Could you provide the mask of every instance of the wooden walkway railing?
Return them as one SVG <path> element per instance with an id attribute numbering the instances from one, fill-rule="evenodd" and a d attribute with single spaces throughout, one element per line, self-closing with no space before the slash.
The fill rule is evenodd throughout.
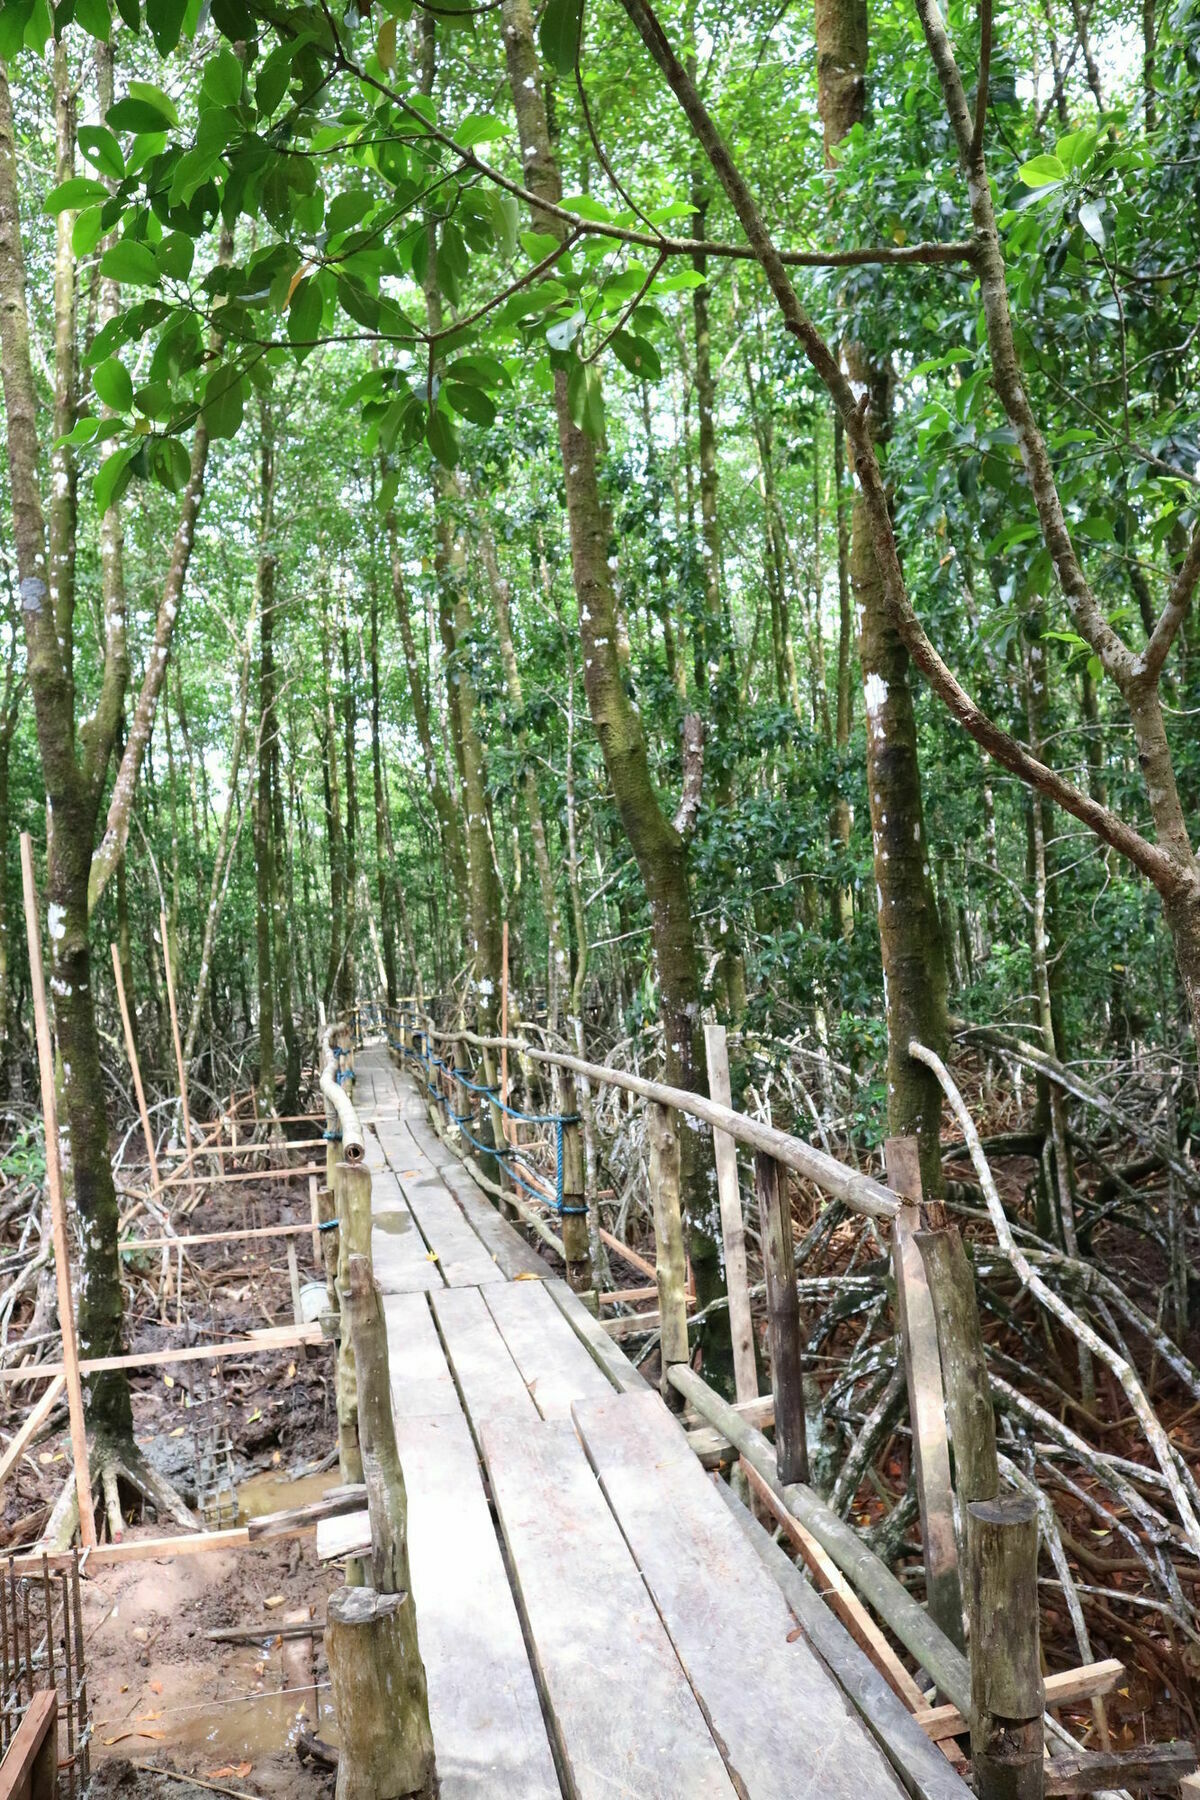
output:
<path id="1" fill-rule="evenodd" d="M 570 1284 L 581 1294 L 593 1286 L 581 1161 L 567 1156 L 577 1129 L 574 1083 L 621 1089 L 646 1103 L 664 1397 L 679 1410 L 687 1403 L 734 1448 L 756 1489 L 804 1540 L 851 1582 L 970 1726 L 976 1790 L 986 1800 L 1067 1790 L 1046 1785 L 1046 1727 L 1071 1744 L 1055 1721 L 1046 1719 L 1038 1618 L 1036 1506 L 1027 1496 L 1001 1492 L 992 1404 L 972 1269 L 957 1227 L 940 1204 L 923 1199 L 915 1140 L 888 1141 L 886 1185 L 847 1167 L 802 1140 L 716 1100 L 520 1040 L 439 1027 L 409 1001 L 395 1008 L 372 1002 L 359 1023 L 384 1032 L 395 1053 L 419 1069 L 432 1098 L 500 1172 L 492 1191 L 515 1199 L 518 1180 L 561 1222 Z M 898 1333 L 907 1381 L 928 1603 L 923 1608 L 844 1520 L 807 1485 L 803 1352 L 789 1186 L 796 1175 L 862 1218 L 890 1226 Z M 774 1445 L 692 1368 L 679 1182 L 680 1120 L 712 1128 L 716 1148 L 727 1264 L 737 1277 L 729 1296 L 731 1323 L 749 1344 L 749 1313 L 735 1147 L 752 1152 L 765 1270 Z M 467 1057 L 502 1051 L 555 1072 L 558 1112 L 524 1115 L 470 1066 Z M 506 1115 L 556 1126 L 557 1166 L 554 1181 L 525 1179 L 503 1128 Z M 1119 1757 L 1100 1755 L 1073 1759 L 1073 1793 L 1119 1783 Z M 491 1136 L 470 1129 L 481 1105 L 492 1112 Z M 738 1404 L 748 1401 L 744 1364 Z"/>

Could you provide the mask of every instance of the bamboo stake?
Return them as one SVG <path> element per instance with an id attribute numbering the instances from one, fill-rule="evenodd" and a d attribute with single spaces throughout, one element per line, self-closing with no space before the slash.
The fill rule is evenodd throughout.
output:
<path id="1" fill-rule="evenodd" d="M 163 958 L 175 1055 L 177 1066 L 185 1139 L 186 1162 L 189 1173 L 192 1165 L 192 1136 L 187 1091 L 187 1082 L 178 1022 L 172 966 L 171 961 L 167 916 L 164 908 L 159 911 Z"/>
<path id="2" fill-rule="evenodd" d="M 62 1190 L 54 1072 L 46 998 L 31 838 L 23 832 L 20 839 L 23 893 L 45 1136 L 47 1186 L 50 1200 L 58 1304 L 67 1387 L 71 1445 L 79 1507 L 81 1540 L 85 1548 L 95 1547 L 96 1541 L 87 1441 L 72 1295 L 65 1204 Z"/>
<path id="3" fill-rule="evenodd" d="M 110 946 L 116 990 L 122 1022 L 126 1048 L 133 1078 L 139 1113 L 145 1139 L 152 1186 L 157 1189 L 160 1179 L 154 1142 L 123 980 L 118 946 L 113 942 Z"/>

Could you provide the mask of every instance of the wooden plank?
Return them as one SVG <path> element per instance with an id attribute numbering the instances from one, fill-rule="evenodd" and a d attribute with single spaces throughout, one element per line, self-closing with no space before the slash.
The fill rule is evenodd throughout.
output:
<path id="1" fill-rule="evenodd" d="M 55 1800 L 57 1781 L 57 1691 L 52 1687 L 34 1692 L 0 1766 L 0 1800 Z"/>
<path id="2" fill-rule="evenodd" d="M 0 1458 L 0 1490 L 32 1440 L 46 1421 L 62 1393 L 66 1382 L 66 1374 L 60 1374 L 52 1378 L 49 1385 L 17 1432 Z"/>
<path id="3" fill-rule="evenodd" d="M 573 1401 L 607 1396 L 612 1390 L 609 1380 L 584 1347 L 557 1306 L 545 1292 L 542 1282 L 528 1281 L 487 1288 L 483 1297 L 543 1419 L 568 1419 Z"/>
<path id="4" fill-rule="evenodd" d="M 454 1159 L 438 1169 L 438 1174 L 497 1266 L 509 1280 L 525 1274 L 544 1275 L 548 1267 L 500 1214 L 492 1202 L 476 1185 L 464 1165 Z"/>
<path id="5" fill-rule="evenodd" d="M 385 1170 L 372 1176 L 372 1220 L 371 1257 L 376 1281 L 384 1295 L 427 1291 L 444 1286 L 444 1274 L 406 1204 L 400 1186 L 389 1171 Z"/>
<path id="6" fill-rule="evenodd" d="M 460 1412 L 456 1417 L 404 1419 L 397 1424 L 397 1442 L 408 1493 L 408 1538 L 412 1586 L 436 1750 L 441 1800 L 558 1800 L 561 1794 L 535 1682 L 470 1434 Z M 465 1289 L 440 1294 L 439 1303 L 469 1298 Z"/>
<path id="7" fill-rule="evenodd" d="M 895 1652 L 849 1583 L 821 1545 L 789 1512 L 760 1474 L 746 1459 L 742 1457 L 741 1466 L 753 1494 L 772 1514 L 793 1546 L 800 1554 L 819 1584 L 819 1589 L 853 1638 L 898 1695 L 912 1711 L 925 1705 L 925 1694 Z"/>
<path id="8" fill-rule="evenodd" d="M 591 1313 L 562 1277 L 552 1276 L 544 1280 L 543 1285 L 593 1359 L 615 1387 L 621 1391 L 644 1392 L 648 1385 L 645 1378 L 612 1340 L 604 1326 Z"/>
<path id="9" fill-rule="evenodd" d="M 815 1592 L 800 1566 L 794 1563 L 725 1482 L 717 1480 L 714 1487 L 799 1620 L 809 1640 L 881 1746 L 914 1800 L 969 1800 L 970 1790 L 953 1770 L 940 1749 L 931 1743 L 915 1722 L 913 1716 Z"/>
<path id="10" fill-rule="evenodd" d="M 320 1521 L 316 1525 L 316 1559 L 322 1563 L 340 1560 L 347 1557 L 369 1554 L 372 1542 L 369 1512 L 365 1509 Z"/>
<path id="11" fill-rule="evenodd" d="M 575 1405 L 574 1419 L 614 1512 L 740 1790 L 759 1800 L 899 1799 L 902 1791 L 883 1755 L 810 1645 L 794 1628 L 793 1614 L 693 1457 L 685 1436 L 656 1395 L 647 1393 Z"/>
<path id="12" fill-rule="evenodd" d="M 429 1415 L 455 1415 L 462 1409 L 424 1294 L 384 1296 L 383 1305 L 387 1327 L 390 1387 L 394 1420 Z"/>
<path id="13" fill-rule="evenodd" d="M 219 1344 L 197 1345 L 102 1358 L 82 1359 L 78 1366 L 82 1375 L 118 1369 L 141 1369 L 176 1363 L 217 1359 L 236 1355 L 261 1353 L 307 1345 L 318 1345 L 324 1340 L 320 1325 L 314 1324 L 298 1328 L 292 1325 L 270 1327 L 252 1331 L 243 1338 Z M 44 1363 L 20 1368 L 0 1370 L 0 1382 L 14 1383 L 64 1373 L 62 1363 Z"/>
<path id="14" fill-rule="evenodd" d="M 504 1282 L 505 1277 L 434 1170 L 427 1168 L 414 1175 L 402 1175 L 398 1177 L 406 1201 L 431 1249 L 437 1256 L 444 1279 L 449 1286 L 476 1286 Z"/>
<path id="15" fill-rule="evenodd" d="M 1046 1675 L 1044 1679 L 1045 1703 L 1047 1709 L 1107 1694 L 1125 1674 L 1125 1665 L 1118 1659 L 1113 1658 Z M 921 1706 L 914 1715 L 916 1721 L 933 1741 L 939 1741 L 963 1735 L 969 1731 L 969 1725 L 958 1709 L 948 1703 L 934 1707 Z"/>
<path id="16" fill-rule="evenodd" d="M 487 1306 L 479 1289 L 447 1288 L 432 1297 L 433 1313 L 466 1411 L 474 1426 L 497 1414 L 536 1419 L 538 1415 L 536 1406 Z"/>
<path id="17" fill-rule="evenodd" d="M 481 1430 L 484 1455 L 569 1796 L 576 1800 L 727 1800 L 735 1791 L 660 1620 L 569 1422 L 493 1418 Z"/>

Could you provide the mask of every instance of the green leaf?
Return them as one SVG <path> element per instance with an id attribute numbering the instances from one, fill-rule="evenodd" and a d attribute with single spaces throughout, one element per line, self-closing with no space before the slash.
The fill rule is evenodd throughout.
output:
<path id="1" fill-rule="evenodd" d="M 146 245 L 134 239 L 123 238 L 105 252 L 100 261 L 100 274 L 122 284 L 155 286 L 159 280 L 159 269 L 155 257 Z"/>
<path id="2" fill-rule="evenodd" d="M 495 404 L 483 389 L 454 382 L 448 382 L 444 390 L 445 399 L 453 410 L 473 423 L 486 427 L 494 423 L 497 412 Z"/>
<path id="3" fill-rule="evenodd" d="M 137 99 L 127 98 L 115 103 L 105 115 L 108 124 L 115 131 L 134 133 L 153 133 L 162 131 L 168 122 L 157 108 Z"/>
<path id="4" fill-rule="evenodd" d="M 1035 157 L 1021 167 L 1018 172 L 1020 180 L 1029 188 L 1040 188 L 1066 179 L 1067 169 L 1060 157 L 1052 154 L 1042 154 Z"/>
<path id="5" fill-rule="evenodd" d="M 126 412 L 131 408 L 133 401 L 133 389 L 130 375 L 118 358 L 112 357 L 99 365 L 92 373 L 93 386 L 98 397 L 104 404 L 118 412 Z"/>
<path id="6" fill-rule="evenodd" d="M 318 281 L 313 277 L 308 277 L 297 285 L 288 309 L 287 328 L 289 339 L 294 346 L 303 346 L 296 351 L 298 361 L 308 355 L 312 341 L 319 335 L 323 312 L 323 298 Z"/>
<path id="7" fill-rule="evenodd" d="M 161 56 L 168 56 L 178 45 L 189 0 L 155 0 L 147 9 L 147 19 L 156 48 Z"/>
<path id="8" fill-rule="evenodd" d="M 325 220 L 325 230 L 331 237 L 350 229 L 361 221 L 374 204 L 373 197 L 365 191 L 350 189 L 334 196 L 327 205 Z"/>
<path id="9" fill-rule="evenodd" d="M 234 437 L 241 425 L 244 405 L 244 380 L 241 370 L 235 365 L 222 365 L 209 375 L 205 384 L 203 400 L 203 415 L 210 440 Z"/>
<path id="10" fill-rule="evenodd" d="M 129 97 L 156 110 L 160 116 L 160 122 L 172 127 L 179 127 L 179 118 L 175 103 L 163 89 L 152 83 L 139 80 L 130 80 L 127 91 Z M 155 10 L 165 1 L 154 0 Z M 173 0 L 166 0 L 167 5 Z"/>
<path id="11" fill-rule="evenodd" d="M 455 132 L 455 140 L 463 149 L 469 149 L 478 144 L 503 138 L 508 131 L 504 122 L 494 114 L 486 113 L 470 116 L 462 122 Z"/>
<path id="12" fill-rule="evenodd" d="M 63 211 L 79 209 L 88 203 L 108 199 L 108 190 L 104 183 L 89 177 L 75 176 L 55 186 L 47 196 L 42 210 L 52 217 Z"/>
<path id="13" fill-rule="evenodd" d="M 97 437 L 101 423 L 98 417 L 87 415 L 79 419 L 71 431 L 58 441 L 55 447 L 62 444 L 78 447 L 90 443 Z"/>
<path id="14" fill-rule="evenodd" d="M 560 76 L 570 75 L 574 68 L 582 18 L 583 0 L 548 0 L 539 29 L 539 40 L 545 63 Z"/>
<path id="15" fill-rule="evenodd" d="M 258 73 L 255 85 L 255 100 L 260 117 L 269 117 L 275 110 L 283 98 L 289 85 L 295 48 L 290 44 L 283 44 L 274 49 L 262 65 Z"/>
<path id="16" fill-rule="evenodd" d="M 125 178 L 125 161 L 116 137 L 105 126 L 89 125 L 79 128 L 77 136 L 81 152 L 92 165 L 105 175 L 118 182 Z"/>
<path id="17" fill-rule="evenodd" d="M 516 254 L 520 214 L 518 202 L 515 197 L 502 190 L 492 188 L 488 196 L 488 206 L 497 242 L 505 259 L 510 259 Z"/>
<path id="18" fill-rule="evenodd" d="M 1100 247 L 1104 246 L 1106 239 L 1105 229 L 1102 220 L 1101 204 L 1090 200 L 1080 204 L 1078 216 L 1080 225 L 1088 237 Z"/>
<path id="19" fill-rule="evenodd" d="M 597 439 L 602 435 L 604 423 L 603 394 L 599 372 L 593 365 L 576 362 L 572 368 L 568 380 L 568 404 L 573 422 L 590 437 Z"/>
<path id="20" fill-rule="evenodd" d="M 121 496 L 129 484 L 132 473 L 130 465 L 140 446 L 128 444 L 110 454 L 100 468 L 93 482 L 93 494 L 98 511 L 103 515 Z"/>
<path id="21" fill-rule="evenodd" d="M 33 0 L 9 0 L 0 10 L 0 58 L 7 62 L 13 60 L 22 48 L 25 30 L 33 11 Z"/>
<path id="22" fill-rule="evenodd" d="M 108 0 L 75 0 L 73 14 L 75 20 L 82 30 L 103 42 L 107 42 L 110 34 L 111 22 Z"/>
<path id="23" fill-rule="evenodd" d="M 186 447 L 178 437 L 171 435 L 157 436 L 152 442 L 148 455 L 149 468 L 156 480 L 170 492 L 177 493 L 185 487 L 190 475 L 190 459 Z"/>
<path id="24" fill-rule="evenodd" d="M 133 33 L 140 32 L 141 20 L 139 0 L 116 0 L 117 11 L 124 22 Z"/>
<path id="25" fill-rule="evenodd" d="M 631 334 L 623 330 L 618 330 L 612 334 L 611 344 L 615 353 L 624 366 L 633 374 L 641 379 L 658 382 L 662 375 L 662 365 L 656 349 L 645 338 Z"/>
<path id="26" fill-rule="evenodd" d="M 1098 140 L 1098 134 L 1094 129 L 1086 128 L 1063 135 L 1057 140 L 1055 146 L 1055 154 L 1068 172 L 1080 171 L 1088 160 Z"/>
<path id="27" fill-rule="evenodd" d="M 237 105 L 242 96 L 243 68 L 232 48 L 223 45 L 206 64 L 203 72 L 201 85 L 204 96 L 217 107 L 231 107 Z"/>
<path id="28" fill-rule="evenodd" d="M 448 468 L 454 468 L 459 460 L 460 449 L 457 436 L 450 421 L 444 412 L 434 406 L 428 413 L 425 426 L 426 441 L 438 462 Z"/>

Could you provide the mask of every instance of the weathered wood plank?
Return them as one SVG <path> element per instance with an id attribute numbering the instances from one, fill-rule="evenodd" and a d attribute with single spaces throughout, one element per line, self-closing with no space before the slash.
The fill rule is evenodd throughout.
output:
<path id="1" fill-rule="evenodd" d="M 497 1417 L 481 1428 L 484 1455 L 571 1800 L 727 1800 L 735 1792 L 678 1660 L 570 1424 L 564 1420 L 532 1423 Z"/>
<path id="2" fill-rule="evenodd" d="M 57 1692 L 52 1687 L 34 1693 L 0 1766 L 0 1800 L 54 1800 L 57 1783 Z"/>
<path id="3" fill-rule="evenodd" d="M 358 1511 L 318 1521 L 316 1532 L 316 1551 L 318 1562 L 323 1563 L 369 1554 L 371 1547 L 371 1531 L 369 1514 L 365 1507 Z"/>
<path id="4" fill-rule="evenodd" d="M 792 1612 L 694 1458 L 684 1434 L 655 1395 L 612 1395 L 603 1401 L 577 1404 L 573 1414 L 591 1461 L 730 1768 L 744 1791 L 758 1800 L 866 1800 L 867 1795 L 894 1798 L 902 1793 L 891 1768 L 816 1654 L 794 1625 Z"/>
<path id="5" fill-rule="evenodd" d="M 455 1158 L 437 1169 L 440 1177 L 503 1274 L 510 1280 L 522 1275 L 545 1275 L 548 1267 L 510 1224 L 502 1217 L 492 1202 L 477 1186 L 467 1170 Z"/>
<path id="6" fill-rule="evenodd" d="M 437 1255 L 446 1284 L 453 1286 L 473 1286 L 504 1282 L 504 1274 L 437 1174 L 413 1141 L 406 1145 L 393 1132 L 381 1129 L 381 1140 L 392 1166 L 392 1177 L 398 1182 L 405 1201 L 433 1252 Z"/>
<path id="7" fill-rule="evenodd" d="M 609 1336 L 608 1332 L 561 1277 L 554 1276 L 545 1280 L 543 1285 L 594 1360 L 613 1385 L 622 1391 L 645 1392 L 648 1386 L 646 1380 Z"/>
<path id="8" fill-rule="evenodd" d="M 375 1277 L 384 1295 L 427 1291 L 445 1286 L 444 1273 L 417 1225 L 394 1176 L 385 1169 L 372 1175 L 372 1220 L 371 1253 Z"/>
<path id="9" fill-rule="evenodd" d="M 538 1415 L 534 1401 L 478 1288 L 445 1289 L 433 1298 L 433 1310 L 452 1371 L 470 1419 L 476 1425 L 498 1414 L 536 1419 Z"/>
<path id="10" fill-rule="evenodd" d="M 487 1305 L 543 1419 L 568 1419 L 573 1401 L 608 1396 L 613 1388 L 539 1281 L 506 1284 L 485 1290 Z"/>
<path id="11" fill-rule="evenodd" d="M 397 1441 L 408 1492 L 408 1539 L 419 1640 L 426 1673 L 442 1800 L 557 1800 L 561 1793 L 536 1686 L 469 1432 L 461 1413 L 456 1417 L 405 1419 L 397 1425 Z M 440 1297 L 461 1299 L 462 1291 Z"/>
<path id="12" fill-rule="evenodd" d="M 425 1295 L 410 1294 L 385 1296 L 383 1304 L 387 1327 L 390 1387 L 394 1420 L 432 1415 L 456 1415 L 462 1410 Z"/>

